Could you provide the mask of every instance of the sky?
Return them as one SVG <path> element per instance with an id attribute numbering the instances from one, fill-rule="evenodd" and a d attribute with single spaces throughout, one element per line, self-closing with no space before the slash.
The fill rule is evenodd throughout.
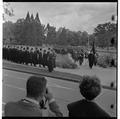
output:
<path id="1" fill-rule="evenodd" d="M 117 14 L 117 3 L 107 2 L 95 2 L 90 3 L 88 2 L 83 3 L 81 2 L 10 2 L 10 7 L 13 8 L 14 12 L 14 16 L 13 17 L 5 16 L 7 21 L 8 20 L 14 22 L 15 22 L 20 18 L 25 18 L 28 10 L 31 16 L 32 13 L 35 18 L 37 12 L 39 13 L 39 17 L 42 24 L 46 25 L 48 23 L 53 26 L 54 26 L 58 29 L 60 27 L 64 27 L 73 31 L 86 31 L 91 34 L 92 32 L 93 34 L 94 29 L 98 24 L 107 22 L 111 21 L 111 16 Z"/>

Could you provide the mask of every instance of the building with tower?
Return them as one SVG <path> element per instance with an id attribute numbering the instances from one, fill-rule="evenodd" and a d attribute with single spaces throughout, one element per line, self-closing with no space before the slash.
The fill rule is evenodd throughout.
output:
<path id="1" fill-rule="evenodd" d="M 28 12 L 25 19 L 27 23 L 28 22 L 29 23 L 30 22 L 34 22 L 42 24 L 41 23 L 39 17 L 38 11 L 36 14 L 35 19 L 32 13 L 30 17 L 30 13 Z"/>

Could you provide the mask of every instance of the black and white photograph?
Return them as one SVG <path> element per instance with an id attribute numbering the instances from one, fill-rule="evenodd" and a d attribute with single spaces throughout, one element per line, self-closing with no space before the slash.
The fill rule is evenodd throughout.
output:
<path id="1" fill-rule="evenodd" d="M 117 117 L 117 68 L 118 60 L 117 56 L 118 48 L 118 19 L 117 2 L 3 2 L 3 12 L 2 30 L 3 34 L 2 41 L 2 117 Z"/>

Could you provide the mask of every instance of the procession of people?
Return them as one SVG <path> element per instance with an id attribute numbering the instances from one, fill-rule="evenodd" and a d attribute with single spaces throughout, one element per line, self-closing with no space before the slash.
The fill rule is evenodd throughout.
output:
<path id="1" fill-rule="evenodd" d="M 48 67 L 49 72 L 52 72 L 56 66 L 56 55 L 57 53 L 55 47 L 54 49 L 49 47 L 41 48 L 43 47 L 36 47 L 20 45 L 3 45 L 3 59 L 13 62 L 21 64 L 24 64 L 34 66 L 45 67 L 43 68 Z M 78 61 L 80 66 L 83 64 L 84 60 L 85 59 L 87 58 L 88 60 L 90 69 L 92 69 L 93 65 L 96 65 L 97 61 L 96 53 L 93 48 L 92 48 L 90 52 L 89 53 L 84 52 L 84 50 L 80 49 L 82 50 L 78 51 L 72 50 L 71 55 L 71 56 L 75 62 L 75 64 L 77 60 Z"/>
<path id="2" fill-rule="evenodd" d="M 34 47 L 15 45 L 4 45 L 3 48 L 3 59 L 13 62 L 21 64 L 26 64 L 26 65 L 30 64 L 32 66 L 36 66 L 38 65 L 40 67 L 48 67 L 49 72 L 52 72 L 53 70 L 56 66 L 55 59 L 56 61 L 56 54 L 53 49 L 49 48 L 44 48 Z"/>

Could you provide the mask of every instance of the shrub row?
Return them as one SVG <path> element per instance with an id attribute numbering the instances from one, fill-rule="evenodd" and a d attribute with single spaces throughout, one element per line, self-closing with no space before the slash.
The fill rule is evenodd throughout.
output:
<path id="1" fill-rule="evenodd" d="M 97 60 L 97 64 L 101 67 L 105 68 L 110 67 L 116 67 L 117 65 L 116 59 L 111 55 L 100 55 Z"/>
<path id="2" fill-rule="evenodd" d="M 74 69 L 77 68 L 77 64 L 76 64 L 69 58 L 68 54 L 66 55 L 62 55 L 58 54 L 57 57 L 56 62 L 56 66 L 62 68 Z"/>

